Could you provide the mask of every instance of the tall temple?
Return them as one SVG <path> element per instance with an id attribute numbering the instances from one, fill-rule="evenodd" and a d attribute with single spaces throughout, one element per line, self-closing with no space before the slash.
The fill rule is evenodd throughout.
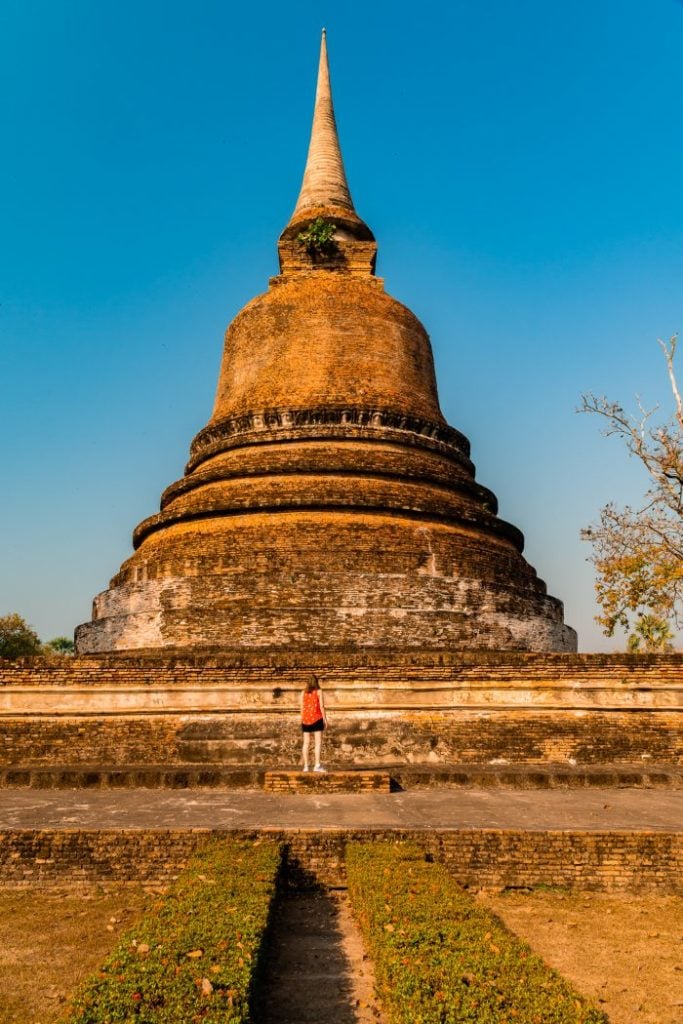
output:
<path id="1" fill-rule="evenodd" d="M 481 649 L 575 652 L 576 632 L 563 623 L 563 609 L 523 557 L 521 531 L 497 517 L 496 496 L 476 481 L 467 438 L 446 423 L 439 406 L 430 340 L 415 314 L 385 292 L 375 273 L 376 244 L 372 232 L 356 213 L 347 182 L 337 134 L 323 33 L 311 139 L 300 196 L 278 243 L 280 274 L 237 315 L 228 329 L 212 419 L 193 441 L 185 475 L 163 492 L 160 512 L 142 522 L 134 532 L 134 553 L 93 603 L 93 620 L 76 629 L 79 654 L 154 649 L 267 649 L 364 648 L 452 650 Z"/>

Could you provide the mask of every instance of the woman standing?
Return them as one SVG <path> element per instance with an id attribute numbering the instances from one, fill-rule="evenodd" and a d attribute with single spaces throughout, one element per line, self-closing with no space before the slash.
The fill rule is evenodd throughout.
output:
<path id="1" fill-rule="evenodd" d="M 320 758 L 322 742 L 322 734 L 327 725 L 323 694 L 316 677 L 312 674 L 309 678 L 301 695 L 301 716 L 303 739 L 302 755 L 304 772 L 309 772 L 309 753 L 310 735 L 314 733 L 315 753 L 315 761 L 313 771 L 318 772 L 326 771 L 320 763 Z"/>

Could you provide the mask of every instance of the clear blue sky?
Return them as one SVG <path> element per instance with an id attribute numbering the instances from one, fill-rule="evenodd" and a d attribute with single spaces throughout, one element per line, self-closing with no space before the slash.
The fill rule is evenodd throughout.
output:
<path id="1" fill-rule="evenodd" d="M 5 0 L 0 11 L 0 420 L 0 613 L 17 610 L 47 639 L 90 618 L 90 603 L 128 554 L 134 524 L 157 509 L 161 490 L 182 473 L 191 437 L 209 420 L 225 326 L 276 270 L 275 243 L 298 193 L 310 127 L 320 28 L 327 25 L 337 115 L 349 179 L 358 211 L 376 232 L 387 290 L 412 308 L 432 335 L 442 407 L 449 421 L 470 436 L 480 481 L 498 494 L 502 515 L 525 531 L 528 558 L 564 605 L 584 650 L 614 648 L 594 624 L 593 574 L 578 534 L 607 500 L 634 500 L 644 487 L 639 471 L 589 418 L 574 414 L 582 391 L 606 392 L 628 405 L 637 391 L 650 403 L 667 400 L 665 372 L 655 340 L 683 328 L 683 5 L 675 0 L 577 0 L 563 5 L 542 0 L 492 0 L 254 3 L 160 0 Z"/>

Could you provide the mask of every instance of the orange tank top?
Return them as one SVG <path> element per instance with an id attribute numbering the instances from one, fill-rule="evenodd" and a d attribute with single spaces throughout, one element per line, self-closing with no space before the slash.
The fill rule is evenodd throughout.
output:
<path id="1" fill-rule="evenodd" d="M 318 691 L 315 690 L 310 692 L 304 692 L 303 697 L 302 720 L 302 724 L 307 725 L 311 725 L 318 721 L 323 717 L 319 701 Z"/>

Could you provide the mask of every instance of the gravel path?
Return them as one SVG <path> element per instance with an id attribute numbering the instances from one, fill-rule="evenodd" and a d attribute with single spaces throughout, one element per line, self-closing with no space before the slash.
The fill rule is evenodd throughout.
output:
<path id="1" fill-rule="evenodd" d="M 360 935 L 344 896 L 319 892 L 301 892 L 285 895 L 279 901 L 276 910 L 264 982 L 265 995 L 256 1024 L 382 1024 L 381 1011 L 374 998 L 372 967 L 364 952 Z"/>

